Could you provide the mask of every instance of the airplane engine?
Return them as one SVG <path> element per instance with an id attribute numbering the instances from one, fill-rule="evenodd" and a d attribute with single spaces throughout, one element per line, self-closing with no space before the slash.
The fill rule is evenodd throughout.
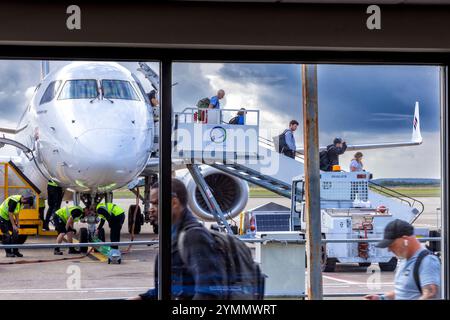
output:
<path id="1" fill-rule="evenodd" d="M 202 167 L 202 174 L 211 190 L 222 211 L 227 218 L 233 218 L 240 214 L 244 209 L 248 201 L 249 191 L 248 184 L 244 181 L 210 167 Z M 188 191 L 189 196 L 188 205 L 191 211 L 202 220 L 209 221 L 215 221 L 214 217 L 209 210 L 207 204 L 203 198 L 199 189 L 190 174 L 186 174 L 183 179 Z"/>

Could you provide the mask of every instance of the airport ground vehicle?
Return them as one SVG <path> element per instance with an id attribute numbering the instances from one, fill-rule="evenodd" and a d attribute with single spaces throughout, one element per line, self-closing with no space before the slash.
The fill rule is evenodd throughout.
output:
<path id="1" fill-rule="evenodd" d="M 361 239 L 382 238 L 385 226 L 394 219 L 400 219 L 413 223 L 423 211 L 424 207 L 420 201 L 408 197 L 410 202 L 397 196 L 381 196 L 380 191 L 371 190 L 370 172 L 340 172 L 321 172 L 320 190 L 321 194 L 321 211 L 322 237 L 326 239 Z M 322 271 L 334 271 L 337 262 L 346 263 L 357 263 L 363 267 L 367 267 L 374 263 L 378 263 L 381 271 L 394 271 L 397 265 L 397 260 L 394 255 L 387 250 L 375 247 L 376 243 L 370 242 L 351 242 L 347 243 L 327 243 L 322 245 Z M 293 179 L 292 188 L 296 192 L 292 192 L 291 207 L 291 229 L 306 231 L 304 209 L 303 188 L 304 180 L 301 176 Z M 415 233 L 417 237 L 436 236 L 436 231 L 415 227 Z M 438 247 L 431 245 L 435 251 Z"/>
<path id="2" fill-rule="evenodd" d="M 327 239 L 378 239 L 383 237 L 385 226 L 394 219 L 400 219 L 413 223 L 424 210 L 423 204 L 418 200 L 402 195 L 395 191 L 378 185 L 370 181 L 371 174 L 367 172 L 321 172 L 321 179 L 320 183 L 322 238 Z M 271 231 L 275 232 L 286 231 L 299 231 L 306 233 L 304 190 L 304 175 L 292 178 L 291 208 L 284 208 L 280 206 L 266 205 L 262 213 L 258 207 L 241 221 L 241 234 Z M 343 242 L 323 243 L 322 248 L 322 270 L 326 272 L 334 271 L 337 263 L 357 263 L 362 267 L 368 267 L 373 263 L 378 263 L 381 271 L 394 271 L 397 265 L 397 259 L 386 249 L 375 248 L 376 242 Z M 435 237 L 440 235 L 439 230 L 432 230 L 415 227 L 415 234 L 419 237 Z M 436 252 L 440 250 L 438 243 L 430 243 L 429 249 Z M 390 196 L 386 195 L 391 192 Z"/>

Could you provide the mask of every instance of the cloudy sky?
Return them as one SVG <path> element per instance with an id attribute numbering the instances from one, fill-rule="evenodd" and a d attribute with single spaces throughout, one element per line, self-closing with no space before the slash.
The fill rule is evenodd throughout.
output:
<path id="1" fill-rule="evenodd" d="M 376 150 L 365 150 L 364 155 L 365 167 L 377 178 L 387 177 L 432 178 L 440 178 L 440 154 L 439 137 L 440 123 L 439 100 L 439 68 L 431 66 L 372 66 L 350 65 L 318 65 L 319 114 L 320 145 L 328 145 L 336 135 L 343 138 L 350 144 L 384 142 L 407 141 L 411 138 L 412 122 L 415 101 L 419 101 L 422 134 L 425 140 L 421 146 Z M 178 63 L 173 66 L 173 81 L 178 83 L 173 88 L 173 101 L 175 111 L 194 106 L 199 99 L 214 95 L 218 89 L 224 89 L 227 95 L 221 102 L 222 107 L 256 109 L 260 110 L 262 135 L 270 138 L 283 130 L 292 118 L 302 122 L 301 66 L 293 64 L 204 64 Z M 40 61 L 0 61 L 0 127 L 15 127 L 22 111 L 26 108 L 27 104 L 40 75 Z M 346 170 L 353 153 L 348 151 L 340 160 Z M 133 72 L 137 70 L 137 63 L 131 62 L 121 63 Z M 297 146 L 303 145 L 301 126 L 296 133 Z M 50 63 L 50 69 L 58 68 L 68 62 L 62 61 Z M 135 73 L 142 79 L 145 88 L 151 88 L 139 73 Z M 149 63 L 154 69 L 158 69 L 158 63 Z M 4 154 L 9 150 L 3 149 L 0 154 Z"/>

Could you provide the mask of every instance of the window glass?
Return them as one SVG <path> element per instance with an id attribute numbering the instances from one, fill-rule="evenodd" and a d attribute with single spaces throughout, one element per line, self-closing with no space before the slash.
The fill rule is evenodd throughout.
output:
<path id="1" fill-rule="evenodd" d="M 57 80 L 59 81 L 54 81 L 49 84 L 43 95 L 41 99 L 40 104 L 41 105 L 45 103 L 49 102 L 54 99 L 55 96 L 60 86 L 61 82 L 61 81 Z"/>
<path id="2" fill-rule="evenodd" d="M 96 80 L 67 80 L 59 96 L 59 100 L 68 99 L 92 99 L 98 97 L 98 89 Z"/>
<path id="3" fill-rule="evenodd" d="M 139 100 L 138 96 L 132 86 L 130 82 L 121 80 L 102 80 L 102 86 L 103 94 L 104 98 L 111 99 L 137 100 Z"/>

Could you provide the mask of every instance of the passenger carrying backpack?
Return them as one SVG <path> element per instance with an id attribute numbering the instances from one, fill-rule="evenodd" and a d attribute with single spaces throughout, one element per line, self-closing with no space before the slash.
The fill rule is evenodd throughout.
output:
<path id="1" fill-rule="evenodd" d="M 278 153 L 282 153 L 284 150 L 288 148 L 286 141 L 285 135 L 288 130 L 286 129 L 280 135 L 273 137 L 273 140 L 275 149 Z"/>
<path id="2" fill-rule="evenodd" d="M 200 99 L 197 103 L 197 108 L 208 108 L 210 103 L 210 99 L 207 97 Z"/>
<path id="3" fill-rule="evenodd" d="M 423 250 L 419 255 L 416 260 L 415 265 L 414 263 L 413 276 L 414 280 L 419 291 L 422 293 L 422 289 L 421 285 L 419 272 L 420 266 L 424 258 L 428 255 L 435 255 L 440 261 L 439 257 L 432 252 L 428 250 Z"/>
<path id="4" fill-rule="evenodd" d="M 329 165 L 328 150 L 323 150 L 319 153 L 320 163 L 320 170 L 324 171 L 328 171 Z"/>
<path id="5" fill-rule="evenodd" d="M 227 277 L 225 281 L 227 288 L 224 298 L 226 300 L 262 300 L 264 296 L 265 277 L 261 272 L 258 264 L 254 262 L 250 249 L 245 244 L 236 237 L 226 233 L 204 229 L 204 227 L 194 226 L 186 229 L 181 232 L 178 239 L 178 247 L 181 259 L 187 262 L 187 258 L 184 253 L 184 238 L 187 231 L 193 229 L 202 229 L 211 234 L 215 242 L 215 248 L 218 254 L 225 259 L 217 259 L 217 261 L 224 260 L 226 264 L 225 268 Z"/>

